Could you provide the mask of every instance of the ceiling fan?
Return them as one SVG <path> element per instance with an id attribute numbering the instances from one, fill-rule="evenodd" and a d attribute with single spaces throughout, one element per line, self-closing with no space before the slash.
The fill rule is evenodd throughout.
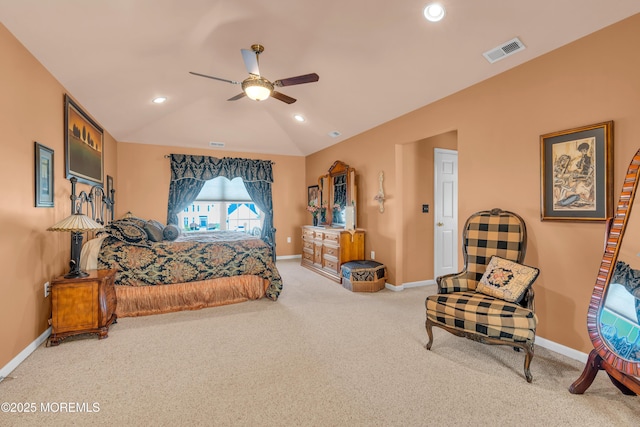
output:
<path id="1" fill-rule="evenodd" d="M 264 51 L 264 47 L 258 43 L 251 46 L 251 50 L 245 49 L 241 49 L 242 57 L 249 75 L 250 76 L 241 82 L 235 81 L 193 72 L 189 72 L 191 74 L 234 84 L 241 84 L 243 92 L 233 97 L 228 99 L 228 101 L 234 101 L 242 98 L 246 96 L 254 100 L 260 101 L 272 97 L 288 104 L 296 103 L 296 99 L 274 90 L 274 87 L 280 87 L 315 82 L 319 80 L 318 74 L 314 73 L 276 80 L 273 83 L 260 75 L 258 63 L 259 63 L 258 57 Z"/>

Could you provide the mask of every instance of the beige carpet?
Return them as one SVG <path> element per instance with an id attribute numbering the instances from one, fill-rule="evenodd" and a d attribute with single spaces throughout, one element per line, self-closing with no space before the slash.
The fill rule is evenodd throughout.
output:
<path id="1" fill-rule="evenodd" d="M 136 318 L 124 318 L 111 328 L 108 339 L 100 341 L 90 336 L 71 338 L 54 348 L 40 347 L 0 385 L 0 402 L 36 403 L 37 413 L 0 413 L 0 425 L 136 425 L 289 426 L 480 426 L 484 425 L 587 426 L 638 426 L 640 422 L 640 397 L 623 396 L 601 372 L 584 396 L 571 395 L 566 389 L 582 373 L 582 364 L 537 346 L 532 365 L 533 383 L 527 383 L 523 375 L 524 355 L 504 346 L 490 346 L 459 338 L 436 328 L 433 351 L 425 350 L 424 299 L 434 288 L 413 288 L 398 292 L 384 290 L 374 294 L 354 293 L 299 266 L 299 260 L 277 262 L 285 284 L 279 302 L 262 300 L 215 308 Z M 41 413 L 42 403 L 52 409 L 64 408 L 67 402 L 100 411 L 89 413 Z"/>

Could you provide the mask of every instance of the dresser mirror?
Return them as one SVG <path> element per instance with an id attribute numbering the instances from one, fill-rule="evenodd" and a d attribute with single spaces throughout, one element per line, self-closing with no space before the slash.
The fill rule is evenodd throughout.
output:
<path id="1" fill-rule="evenodd" d="M 588 311 L 587 326 L 594 348 L 591 352 L 582 375 L 569 387 L 570 393 L 581 394 L 590 386 L 599 370 L 605 370 L 615 386 L 628 395 L 640 394 L 640 238 L 640 205 L 640 196 L 636 198 L 637 189 L 640 178 L 640 149 L 631 161 L 626 175 L 614 218 L 608 221 L 604 253 Z"/>
<path id="2" fill-rule="evenodd" d="M 324 223 L 337 228 L 342 228 L 351 226 L 355 228 L 357 215 L 356 196 L 357 198 L 356 173 L 355 169 L 341 161 L 336 161 L 329 170 L 327 175 L 324 175 L 319 178 L 319 186 L 322 191 L 322 202 L 323 206 L 327 206 Z"/>

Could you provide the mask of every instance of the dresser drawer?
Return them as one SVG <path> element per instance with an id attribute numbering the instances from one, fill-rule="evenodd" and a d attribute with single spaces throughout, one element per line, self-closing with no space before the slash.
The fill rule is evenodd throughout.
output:
<path id="1" fill-rule="evenodd" d="M 331 259 L 335 261 L 337 261 L 339 256 L 339 249 L 337 246 L 323 245 L 323 253 L 325 257 L 329 257 Z"/>
<path id="2" fill-rule="evenodd" d="M 314 256 L 313 252 L 310 253 L 305 251 L 305 252 L 302 253 L 302 259 L 303 261 L 307 261 L 313 264 Z"/>
<path id="3" fill-rule="evenodd" d="M 313 240 L 315 234 L 313 230 L 305 229 L 303 229 L 303 236 L 302 234 L 303 240 Z"/>
<path id="4" fill-rule="evenodd" d="M 313 251 L 314 245 L 313 241 L 305 241 L 307 240 L 303 241 L 303 249 L 306 249 L 311 251 L 312 253 Z"/>
<path id="5" fill-rule="evenodd" d="M 337 246 L 339 246 L 340 233 L 325 233 L 324 237 L 324 241 L 327 243 L 332 243 Z"/>
<path id="6" fill-rule="evenodd" d="M 339 266 L 337 260 L 334 260 L 325 258 L 323 261 L 323 268 L 332 272 L 333 273 L 337 273 L 339 269 Z"/>

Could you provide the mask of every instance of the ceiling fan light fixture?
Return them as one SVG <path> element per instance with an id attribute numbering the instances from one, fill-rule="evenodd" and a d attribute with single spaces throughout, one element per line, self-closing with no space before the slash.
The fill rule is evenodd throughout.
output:
<path id="1" fill-rule="evenodd" d="M 267 80 L 257 76 L 251 76 L 242 82 L 242 88 L 248 98 L 258 101 L 266 100 L 271 94 L 273 90 L 273 85 Z"/>

